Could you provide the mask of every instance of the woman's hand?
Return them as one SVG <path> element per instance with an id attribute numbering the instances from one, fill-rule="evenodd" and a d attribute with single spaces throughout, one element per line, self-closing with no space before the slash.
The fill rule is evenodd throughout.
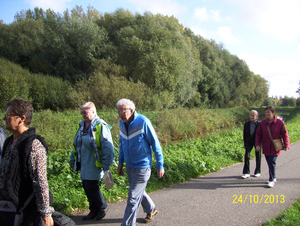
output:
<path id="1" fill-rule="evenodd" d="M 52 217 L 43 217 L 43 218 L 45 225 L 46 226 L 54 226 L 54 222 Z"/>
<path id="2" fill-rule="evenodd" d="M 260 146 L 256 146 L 255 150 L 256 152 L 260 151 Z"/>

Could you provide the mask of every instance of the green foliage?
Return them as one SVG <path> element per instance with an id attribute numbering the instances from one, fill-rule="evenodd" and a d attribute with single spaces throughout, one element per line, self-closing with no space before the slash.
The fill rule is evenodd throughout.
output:
<path id="1" fill-rule="evenodd" d="M 32 73 L 49 75 L 61 78 L 72 83 L 59 86 L 62 90 L 57 93 L 49 92 L 40 97 L 34 96 L 34 103 L 37 108 L 61 109 L 63 104 L 66 108 L 75 108 L 81 103 L 97 97 L 102 97 L 98 104 L 102 107 L 108 107 L 112 105 L 110 101 L 114 101 L 121 96 L 129 98 L 140 104 L 140 108 L 151 109 L 175 108 L 180 106 L 213 108 L 255 105 L 259 106 L 267 96 L 268 90 L 267 81 L 251 72 L 245 62 L 241 60 L 224 49 L 222 44 L 217 44 L 212 40 L 208 41 L 194 34 L 190 29 L 186 28 L 175 18 L 147 12 L 142 15 L 120 9 L 113 13 L 107 13 L 103 16 L 90 5 L 86 11 L 81 7 L 77 6 L 70 11 L 66 10 L 62 16 L 49 9 L 45 11 L 40 8 L 20 12 L 16 14 L 14 23 L 0 26 L 0 56 L 26 68 Z M 72 101 L 48 103 L 47 99 L 51 99 L 55 96 L 64 95 L 63 90 L 69 93 Z M 44 81 L 39 78 L 33 82 L 42 85 L 54 83 L 58 85 L 60 81 L 49 78 Z M 138 93 L 120 91 L 115 86 L 125 85 L 135 89 Z M 90 87 L 94 90 L 87 90 L 92 79 L 102 88 Z M 40 92 L 40 88 L 35 87 L 32 93 Z M 114 90 L 106 88 L 109 84 Z"/>
<path id="2" fill-rule="evenodd" d="M 0 93 L 1 97 L 0 104 L 0 108 L 5 108 L 7 102 L 12 99 L 17 98 L 21 98 L 28 99 L 36 110 L 45 109 L 49 109 L 54 110 L 70 108 L 72 106 L 69 100 L 68 95 L 69 95 L 68 90 L 70 86 L 70 83 L 59 78 L 51 76 L 47 76 L 40 74 L 32 74 L 27 70 L 22 68 L 18 65 L 12 63 L 0 57 Z"/>
<path id="3" fill-rule="evenodd" d="M 297 141 L 300 140 L 300 130 L 299 126 L 300 122 L 300 108 L 298 107 L 294 109 L 289 115 L 286 122 L 286 126 L 289 136 L 291 144 L 292 143 Z"/>
<path id="4" fill-rule="evenodd" d="M 27 84 L 27 80 L 26 78 L 30 76 L 29 72 L 25 70 L 19 65 L 14 64 L 2 58 L 0 58 L 0 97 L 1 95 L 0 104 L 0 109 L 6 109 L 6 103 L 10 100 L 18 97 L 22 97 L 25 99 L 29 99 L 30 101 L 29 94 L 29 85 Z"/>
<path id="5" fill-rule="evenodd" d="M 295 107 L 296 105 L 296 98 L 292 97 L 288 97 L 286 96 L 281 99 L 282 103 L 281 101 L 281 106 L 290 106 Z"/>

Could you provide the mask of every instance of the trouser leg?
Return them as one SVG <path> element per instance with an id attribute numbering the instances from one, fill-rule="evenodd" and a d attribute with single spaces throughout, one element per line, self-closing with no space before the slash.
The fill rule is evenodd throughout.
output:
<path id="1" fill-rule="evenodd" d="M 276 168 L 276 164 L 277 156 L 265 156 L 266 160 L 268 164 L 269 170 L 269 181 L 273 181 L 276 177 L 276 173 L 275 172 Z"/>
<path id="2" fill-rule="evenodd" d="M 86 194 L 87 198 L 89 202 L 89 207 L 90 211 L 94 212 L 98 212 L 101 209 L 106 209 L 108 205 L 107 204 L 104 198 L 100 189 L 99 188 L 99 181 L 97 180 L 83 180 L 82 182 L 84 190 Z"/>
<path id="3" fill-rule="evenodd" d="M 143 207 L 148 205 L 147 202 L 148 198 L 143 198 L 148 196 L 145 191 L 146 186 L 151 174 L 151 168 L 141 168 L 137 169 L 126 166 L 127 170 L 128 178 L 130 187 L 129 187 L 127 204 L 124 215 L 122 225 L 125 226 L 135 226 L 136 224 L 136 216 L 138 212 L 141 202 L 143 202 Z"/>
<path id="4" fill-rule="evenodd" d="M 256 160 L 256 166 L 254 174 L 258 174 L 261 173 L 261 150 L 257 152 L 255 150 Z"/>
<path id="5" fill-rule="evenodd" d="M 253 147 L 252 145 L 248 145 L 247 143 L 245 150 L 244 161 L 243 174 L 250 174 L 250 153 Z"/>

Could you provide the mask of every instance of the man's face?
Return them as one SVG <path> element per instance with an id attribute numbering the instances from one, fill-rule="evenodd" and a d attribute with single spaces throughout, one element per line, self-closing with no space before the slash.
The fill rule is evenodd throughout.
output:
<path id="1" fill-rule="evenodd" d="M 133 114 L 133 110 L 128 108 L 127 109 L 125 105 L 121 105 L 120 107 L 119 105 L 117 109 L 119 117 L 122 121 L 124 123 L 129 123 L 129 119 L 132 115 Z"/>
<path id="2" fill-rule="evenodd" d="M 258 117 L 255 113 L 256 112 L 250 112 L 249 119 L 250 117 L 250 121 L 254 122 Z"/>

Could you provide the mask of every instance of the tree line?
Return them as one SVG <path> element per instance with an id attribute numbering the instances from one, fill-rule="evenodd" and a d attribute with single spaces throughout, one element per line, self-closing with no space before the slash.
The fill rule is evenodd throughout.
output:
<path id="1" fill-rule="evenodd" d="M 13 23 L 7 24 L 0 23 L 0 51 L 1 85 L 12 82 L 16 76 L 22 77 L 24 89 L 19 92 L 35 101 L 38 109 L 48 108 L 53 109 L 74 108 L 88 100 L 93 101 L 100 108 L 108 108 L 115 107 L 115 103 L 119 98 L 126 97 L 132 99 L 140 108 L 157 109 L 185 106 L 189 107 L 220 108 L 238 106 L 256 106 L 261 105 L 268 95 L 268 81 L 248 69 L 247 64 L 236 56 L 229 53 L 222 45 L 194 34 L 189 28 L 183 26 L 176 18 L 147 12 L 142 15 L 137 13 L 133 15 L 130 11 L 119 9 L 112 13 L 102 14 L 90 5 L 85 12 L 82 7 L 76 6 L 72 11 L 67 10 L 62 14 L 56 13 L 50 9 L 45 11 L 41 8 L 18 12 Z M 7 89 L 7 87 L 1 88 L 2 101 L 6 101 L 14 96 L 19 95 L 14 89 Z"/>

